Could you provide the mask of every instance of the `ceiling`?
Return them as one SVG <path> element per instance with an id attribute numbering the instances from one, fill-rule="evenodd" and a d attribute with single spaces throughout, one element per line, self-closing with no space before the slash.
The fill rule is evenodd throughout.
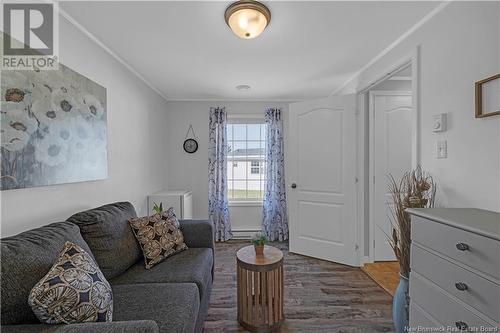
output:
<path id="1" fill-rule="evenodd" d="M 238 39 L 227 27 L 224 20 L 224 10 L 231 2 L 223 1 L 188 2 L 184 1 L 133 1 L 75 2 L 60 2 L 61 7 L 79 23 L 139 73 L 170 100 L 272 100 L 293 101 L 327 96 L 437 6 L 439 2 L 406 1 L 392 2 L 372 1 L 368 2 L 302 1 L 264 1 L 272 13 L 271 23 L 261 36 L 250 40 Z M 251 85 L 251 90 L 239 91 L 234 87 L 241 84 Z"/>

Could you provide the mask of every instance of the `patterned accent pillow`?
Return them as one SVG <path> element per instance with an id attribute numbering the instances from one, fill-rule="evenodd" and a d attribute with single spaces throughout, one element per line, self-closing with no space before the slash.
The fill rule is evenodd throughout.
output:
<path id="1" fill-rule="evenodd" d="M 112 322 L 113 300 L 112 289 L 92 257 L 79 246 L 71 242 L 66 242 L 64 247 L 58 258 L 47 274 L 34 286 L 29 295 L 28 302 L 36 316 L 42 323 L 57 324 L 63 323 L 67 324 L 87 322 Z"/>
<path id="2" fill-rule="evenodd" d="M 162 214 L 153 214 L 155 215 L 139 218 L 134 218 L 129 220 L 130 225 L 142 249 L 145 260 L 145 268 L 149 269 L 170 256 L 187 249 L 182 232 L 179 227 L 179 223 L 172 209 L 172 208 Z"/>
<path id="3" fill-rule="evenodd" d="M 174 224 L 177 228 L 180 228 L 180 224 L 174 212 L 173 206 L 172 208 L 171 206 L 168 210 L 163 212 L 162 214 L 162 218 L 163 220 L 167 220 Z"/>

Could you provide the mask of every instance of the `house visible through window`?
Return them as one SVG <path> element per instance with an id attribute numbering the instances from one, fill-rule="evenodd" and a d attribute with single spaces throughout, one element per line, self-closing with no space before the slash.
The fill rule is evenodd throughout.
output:
<path id="1" fill-rule="evenodd" d="M 247 123 L 241 120 L 237 123 L 229 123 L 227 126 L 227 135 L 229 147 L 227 170 L 228 176 L 228 195 L 230 201 L 262 201 L 265 187 L 266 175 L 265 149 L 266 127 L 265 123 L 256 123 L 252 118 L 253 123 Z"/>

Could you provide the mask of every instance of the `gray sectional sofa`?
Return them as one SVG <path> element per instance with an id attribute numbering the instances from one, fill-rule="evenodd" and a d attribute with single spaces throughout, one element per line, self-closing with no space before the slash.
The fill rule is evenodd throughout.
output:
<path id="1" fill-rule="evenodd" d="M 214 273 L 214 244 L 213 227 L 208 221 L 188 220 L 179 221 L 188 249 L 169 258 L 149 270 L 145 269 L 142 253 L 127 222 L 132 217 L 137 216 L 134 207 L 126 201 L 107 205 L 73 215 L 67 221 L 54 223 L 13 236 L 1 239 L 1 329 L 2 333 L 43 332 L 79 333 L 87 332 L 106 333 L 201 332 L 208 309 Z M 112 287 L 114 300 L 113 323 L 88 323 L 68 325 L 51 325 L 41 324 L 34 315 L 27 302 L 30 290 L 48 271 L 55 261 L 66 241 L 74 242 L 92 255 Z"/>

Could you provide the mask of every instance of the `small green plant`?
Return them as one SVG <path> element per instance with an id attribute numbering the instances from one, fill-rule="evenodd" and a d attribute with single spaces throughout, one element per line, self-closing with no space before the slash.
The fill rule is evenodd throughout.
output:
<path id="1" fill-rule="evenodd" d="M 268 236 L 263 233 L 259 233 L 261 232 L 257 233 L 252 237 L 251 242 L 254 245 L 265 245 L 269 243 L 269 239 Z"/>
<path id="2" fill-rule="evenodd" d="M 163 207 L 161 202 L 159 205 L 156 203 L 155 202 L 152 210 L 156 213 L 158 214 L 162 214 L 163 210 Z"/>

